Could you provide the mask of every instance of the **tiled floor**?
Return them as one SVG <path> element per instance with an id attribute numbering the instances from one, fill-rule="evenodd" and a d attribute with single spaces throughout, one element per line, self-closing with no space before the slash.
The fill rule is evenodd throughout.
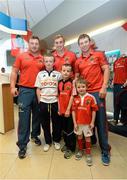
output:
<path id="1" fill-rule="evenodd" d="M 17 138 L 16 135 L 16 130 L 12 130 L 4 135 L 0 135 L 0 180 L 3 179 L 15 180 L 19 179 L 26 180 L 30 179 L 35 180 L 42 179 L 47 180 L 45 179 L 56 180 L 65 180 L 69 179 L 73 180 L 80 179 L 84 180 L 93 179 L 127 179 L 127 138 L 122 137 L 111 133 L 109 133 L 109 140 L 112 147 L 112 151 L 111 162 L 110 166 L 106 167 L 101 164 L 100 151 L 98 146 L 92 148 L 93 156 L 93 167 L 88 167 L 85 162 L 85 156 L 81 161 L 76 161 L 73 156 L 71 159 L 67 160 L 63 158 L 63 154 L 59 151 L 55 151 L 53 146 L 47 153 L 43 152 L 42 146 L 35 146 L 31 141 L 28 146 L 27 156 L 25 159 L 21 160 L 17 157 L 18 149 L 15 144 Z M 17 112 L 15 106 L 15 121 L 17 118 Z M 44 142 L 43 137 L 41 137 L 43 144 Z M 15 122 L 16 126 L 17 126 L 17 120 Z"/>

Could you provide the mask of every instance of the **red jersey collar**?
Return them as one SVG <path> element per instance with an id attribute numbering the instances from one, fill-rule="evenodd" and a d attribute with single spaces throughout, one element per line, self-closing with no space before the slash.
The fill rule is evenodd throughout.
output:
<path id="1" fill-rule="evenodd" d="M 28 54 L 33 57 L 36 58 L 42 58 L 42 56 L 39 52 L 38 55 L 35 56 L 29 51 L 28 50 Z"/>
<path id="2" fill-rule="evenodd" d="M 83 52 L 81 55 L 81 58 L 87 58 L 92 55 L 94 54 L 94 50 L 91 49 L 88 55 L 87 56 L 83 56 Z"/>
<path id="3" fill-rule="evenodd" d="M 64 47 L 64 52 L 63 56 L 60 56 L 57 52 L 57 51 L 54 52 L 54 56 L 57 57 L 64 57 L 67 53 L 68 50 L 65 48 Z"/>

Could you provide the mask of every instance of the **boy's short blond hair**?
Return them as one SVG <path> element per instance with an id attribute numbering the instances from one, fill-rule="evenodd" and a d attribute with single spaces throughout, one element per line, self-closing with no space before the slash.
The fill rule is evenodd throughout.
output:
<path id="1" fill-rule="evenodd" d="M 51 54 L 53 53 L 47 52 L 49 53 L 45 53 L 43 56 L 44 58 L 47 57 L 52 57 L 55 62 L 55 59 L 53 55 Z"/>
<path id="2" fill-rule="evenodd" d="M 78 83 L 79 84 L 85 84 L 87 88 L 88 84 L 88 83 L 83 77 L 79 77 L 76 81 L 76 87 Z"/>

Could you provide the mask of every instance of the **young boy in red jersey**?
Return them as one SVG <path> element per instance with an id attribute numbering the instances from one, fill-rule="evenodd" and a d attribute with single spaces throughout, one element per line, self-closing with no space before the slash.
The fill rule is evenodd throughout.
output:
<path id="1" fill-rule="evenodd" d="M 74 127 L 71 113 L 70 112 L 71 107 L 73 98 L 72 93 L 73 89 L 72 78 L 71 80 L 72 74 L 72 66 L 69 64 L 64 64 L 63 63 L 61 72 L 62 76 L 62 80 L 59 83 L 58 87 L 59 93 L 58 101 L 59 105 L 59 113 L 61 118 L 62 124 L 63 136 L 65 144 L 62 148 L 61 151 L 64 152 L 64 158 L 68 159 L 71 158 L 72 155 L 75 150 L 76 144 L 76 138 L 74 132 Z"/>
<path id="2" fill-rule="evenodd" d="M 78 95 L 74 97 L 72 108 L 72 113 L 74 125 L 74 129 L 78 139 L 78 146 L 79 150 L 75 156 L 76 161 L 77 160 L 79 160 L 82 158 L 83 154 L 83 135 L 84 135 L 86 143 L 85 145 L 86 147 L 86 162 L 88 166 L 90 166 L 92 165 L 91 146 L 91 142 L 92 130 L 93 129 L 96 115 L 96 111 L 98 110 L 97 104 L 95 99 L 94 96 L 93 96 L 86 92 L 87 88 L 87 83 L 83 78 L 79 78 L 76 82 L 76 87 Z"/>

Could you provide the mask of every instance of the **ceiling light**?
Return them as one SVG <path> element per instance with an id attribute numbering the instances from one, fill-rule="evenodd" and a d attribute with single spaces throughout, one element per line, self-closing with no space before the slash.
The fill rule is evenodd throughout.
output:
<path id="1" fill-rule="evenodd" d="M 109 31 L 110 30 L 114 29 L 123 25 L 127 20 L 125 19 L 126 20 L 121 20 L 116 22 L 102 27 L 93 31 L 85 33 L 87 34 L 91 37 L 102 33 L 105 32 Z M 65 46 L 70 45 L 77 42 L 78 41 L 78 37 L 76 38 L 75 38 L 66 42 L 65 45 Z"/>

